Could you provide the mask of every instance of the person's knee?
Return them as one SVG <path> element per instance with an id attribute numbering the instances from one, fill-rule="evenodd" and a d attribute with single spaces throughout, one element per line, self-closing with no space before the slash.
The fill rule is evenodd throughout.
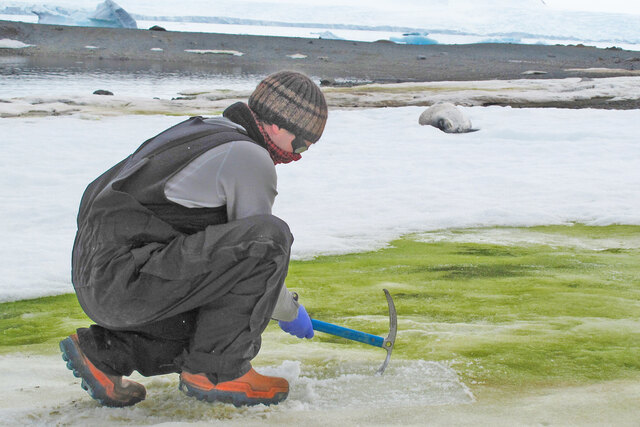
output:
<path id="1" fill-rule="evenodd" d="M 287 223 L 273 215 L 261 215 L 259 216 L 251 217 L 253 234 L 256 240 L 268 240 L 288 249 L 290 248 L 293 241 L 293 237 L 287 224 Z"/>

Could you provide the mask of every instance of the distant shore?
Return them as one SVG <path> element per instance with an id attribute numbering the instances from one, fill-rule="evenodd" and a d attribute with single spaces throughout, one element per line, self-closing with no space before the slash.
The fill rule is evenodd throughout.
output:
<path id="1" fill-rule="evenodd" d="M 0 48 L 0 58 L 18 58 L 42 69 L 82 63 L 84 68 L 132 72 L 181 71 L 235 76 L 250 75 L 259 77 L 285 68 L 309 74 L 325 87 L 354 86 L 370 83 L 404 83 L 460 81 L 565 79 L 575 77 L 584 79 L 629 76 L 640 77 L 640 52 L 614 48 L 604 49 L 586 46 L 566 46 L 499 44 L 441 45 L 404 45 L 386 41 L 373 42 L 220 34 L 62 26 L 0 21 L 0 38 L 29 45 L 21 48 Z M 509 105 L 517 107 L 603 108 L 626 109 L 640 109 L 640 98 L 622 99 L 595 95 L 577 99 L 535 101 L 494 98 L 481 102 L 468 102 L 467 105 Z M 380 104 L 376 106 L 413 105 L 430 105 L 429 99 L 413 103 L 410 98 L 396 103 Z M 342 102 L 341 106 L 356 107 L 367 106 L 366 95 L 358 100 Z"/>
<path id="2" fill-rule="evenodd" d="M 611 69 L 610 73 L 602 72 L 599 76 L 637 75 L 640 69 L 640 52 L 617 49 L 603 49 L 585 46 L 558 46 L 502 44 L 442 45 L 402 45 L 387 41 L 373 42 L 199 33 L 62 26 L 0 21 L 0 39 L 16 40 L 33 46 L 20 49 L 0 49 L 0 56 L 25 56 L 33 59 L 59 62 L 80 60 L 105 66 L 126 62 L 127 68 L 145 70 L 157 65 L 178 69 L 206 69 L 223 74 L 265 74 L 282 69 L 298 70 L 327 81 L 384 83 L 535 78 L 593 77 L 580 69 Z"/>

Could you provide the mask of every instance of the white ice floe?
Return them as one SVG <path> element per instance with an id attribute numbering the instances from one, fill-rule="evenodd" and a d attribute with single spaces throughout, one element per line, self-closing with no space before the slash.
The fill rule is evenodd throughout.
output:
<path id="1" fill-rule="evenodd" d="M 219 54 L 224 55 L 241 56 L 245 55 L 243 54 L 245 53 L 234 50 L 216 50 L 196 49 L 187 49 L 184 51 L 189 53 L 204 54 Z"/>
<path id="2" fill-rule="evenodd" d="M 26 44 L 20 41 L 11 39 L 5 39 L 0 39 L 0 48 L 7 49 L 20 49 L 30 47 L 35 45 Z"/>
<path id="3" fill-rule="evenodd" d="M 307 58 L 307 55 L 302 54 L 298 53 L 294 54 L 291 54 L 286 56 L 292 59 L 303 59 Z"/>

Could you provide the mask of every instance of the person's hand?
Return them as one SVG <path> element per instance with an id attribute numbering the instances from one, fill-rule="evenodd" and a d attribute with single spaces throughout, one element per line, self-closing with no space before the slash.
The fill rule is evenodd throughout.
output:
<path id="1" fill-rule="evenodd" d="M 305 309 L 303 305 L 299 305 L 298 313 L 297 318 L 289 322 L 285 321 L 279 321 L 279 325 L 283 331 L 284 331 L 299 338 L 306 338 L 311 339 L 314 335 L 314 331 L 312 325 L 311 320 Z"/>

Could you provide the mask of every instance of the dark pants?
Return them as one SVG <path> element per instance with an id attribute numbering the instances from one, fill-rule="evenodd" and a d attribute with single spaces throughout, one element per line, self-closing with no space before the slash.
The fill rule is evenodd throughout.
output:
<path id="1" fill-rule="evenodd" d="M 220 225 L 210 226 L 201 232 L 179 238 L 153 251 L 130 283 L 115 283 L 107 289 L 77 288 L 78 298 L 85 311 L 98 324 L 78 331 L 81 349 L 97 367 L 109 374 L 128 375 L 135 370 L 146 376 L 186 370 L 193 373 L 205 373 L 214 382 L 228 381 L 243 375 L 250 369 L 250 361 L 259 353 L 261 336 L 269 321 L 287 273 L 292 237 L 286 224 L 272 215 L 247 218 Z"/>

